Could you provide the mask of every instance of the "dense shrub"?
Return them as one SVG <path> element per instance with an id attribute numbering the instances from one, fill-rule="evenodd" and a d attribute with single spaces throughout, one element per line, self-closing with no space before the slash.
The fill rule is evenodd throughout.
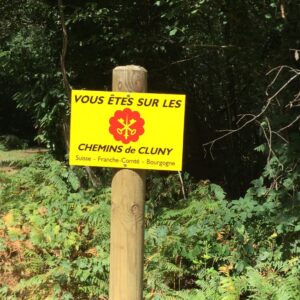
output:
<path id="1" fill-rule="evenodd" d="M 177 176 L 157 177 L 151 177 L 157 184 L 149 189 L 146 207 L 145 271 L 145 299 L 298 299 L 300 295 L 299 265 L 299 254 L 296 250 L 299 240 L 289 238 L 290 234 L 279 230 L 289 226 L 295 231 L 299 230 L 295 222 L 289 225 L 278 219 L 278 212 L 282 211 L 282 199 L 263 186 L 263 178 L 256 181 L 245 197 L 235 201 L 226 201 L 224 191 L 218 186 L 205 180 L 195 185 L 185 178 L 189 186 L 189 194 L 186 200 L 180 198 L 181 189 Z M 1 241 L 0 250 L 1 298 L 8 299 L 107 299 L 108 289 L 110 210 L 110 188 L 104 187 L 100 189 L 84 189 L 81 185 L 75 170 L 71 170 L 66 166 L 46 155 L 35 160 L 30 166 L 24 168 L 12 177 L 0 176 L 1 190 L 0 194 L 1 216 L 0 227 Z M 159 193 L 154 189 L 159 189 L 165 186 Z"/>

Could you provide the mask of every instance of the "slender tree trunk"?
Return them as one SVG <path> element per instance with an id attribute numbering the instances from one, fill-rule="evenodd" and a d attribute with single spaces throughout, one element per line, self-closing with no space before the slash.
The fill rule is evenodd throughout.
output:
<path id="1" fill-rule="evenodd" d="M 63 4 L 62 0 L 58 0 L 58 4 L 59 12 L 61 23 L 63 36 L 63 40 L 62 49 L 60 57 L 60 64 L 63 78 L 63 82 L 64 86 L 68 99 L 67 108 L 62 114 L 62 128 L 64 141 L 65 145 L 65 149 L 67 154 L 69 153 L 70 145 L 70 119 L 68 113 L 67 113 L 70 107 L 71 99 L 71 92 L 72 88 L 69 82 L 66 69 L 66 57 L 68 45 L 68 38 L 63 9 Z M 101 185 L 101 181 L 92 168 L 86 166 L 85 169 L 88 175 L 90 181 L 95 188 Z"/>

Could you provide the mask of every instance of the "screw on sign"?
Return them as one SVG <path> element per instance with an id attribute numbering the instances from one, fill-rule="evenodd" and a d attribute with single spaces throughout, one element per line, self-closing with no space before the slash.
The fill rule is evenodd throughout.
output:
<path id="1" fill-rule="evenodd" d="M 125 144 L 127 144 L 130 142 L 134 142 L 138 141 L 139 137 L 145 132 L 143 127 L 145 122 L 143 118 L 141 118 L 139 112 L 127 108 L 122 111 L 117 109 L 113 117 L 110 118 L 110 125 L 109 132 L 114 136 L 115 140 L 120 141 Z"/>

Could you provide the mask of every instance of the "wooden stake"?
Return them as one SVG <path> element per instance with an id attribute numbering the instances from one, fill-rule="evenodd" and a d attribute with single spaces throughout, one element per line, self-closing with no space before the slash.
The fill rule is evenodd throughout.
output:
<path id="1" fill-rule="evenodd" d="M 141 300 L 143 291 L 143 265 L 144 243 L 144 212 L 145 190 L 145 170 L 120 169 L 115 173 L 112 182 L 112 203 L 110 257 L 110 273 L 109 296 L 109 300 Z M 144 68 L 137 66 L 122 66 L 116 67 L 113 71 L 113 91 L 132 92 L 147 92 L 147 72 Z"/>

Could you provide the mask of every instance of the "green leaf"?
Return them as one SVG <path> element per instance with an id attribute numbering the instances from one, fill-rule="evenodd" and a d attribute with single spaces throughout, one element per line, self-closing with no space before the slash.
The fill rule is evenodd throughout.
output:
<path id="1" fill-rule="evenodd" d="M 264 144 L 262 144 L 258 146 L 253 149 L 258 152 L 264 153 L 266 149 L 266 145 Z"/>
<path id="2" fill-rule="evenodd" d="M 0 52 L 0 58 L 6 56 L 8 52 L 9 51 L 2 51 L 4 52 Z"/>
<path id="3" fill-rule="evenodd" d="M 80 187 L 80 182 L 78 178 L 75 174 L 73 174 L 75 173 L 70 171 L 68 175 L 68 180 L 71 185 L 73 190 L 76 191 L 78 191 Z"/>
<path id="4" fill-rule="evenodd" d="M 288 178 L 284 180 L 283 185 L 286 189 L 290 190 L 294 187 L 294 183 L 292 179 L 290 178 Z"/>
<path id="5" fill-rule="evenodd" d="M 295 226 L 294 231 L 297 232 L 295 231 L 300 231 L 300 224 L 299 224 Z"/>
<path id="6" fill-rule="evenodd" d="M 178 30 L 179 29 L 176 28 L 172 29 L 169 33 L 170 36 L 174 36 L 177 32 Z"/>
<path id="7" fill-rule="evenodd" d="M 226 196 L 226 194 L 222 188 L 218 185 L 214 184 L 210 184 L 210 188 L 211 192 L 213 192 L 218 201 L 224 200 L 225 196 Z"/>
<path id="8" fill-rule="evenodd" d="M 257 188 L 256 193 L 257 191 L 257 196 L 260 197 L 265 195 L 267 191 L 266 187 L 264 186 Z"/>

